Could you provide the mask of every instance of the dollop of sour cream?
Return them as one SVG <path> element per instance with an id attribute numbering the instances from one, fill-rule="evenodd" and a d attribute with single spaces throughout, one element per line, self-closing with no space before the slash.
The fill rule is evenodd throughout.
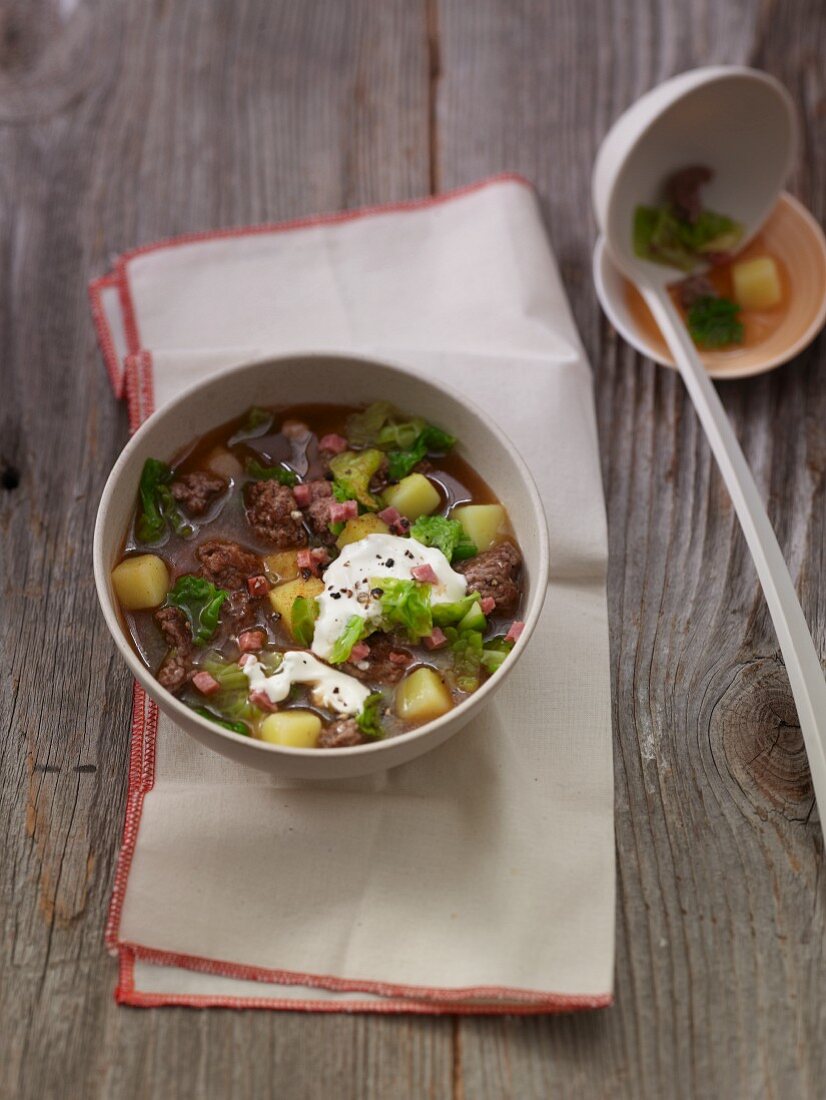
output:
<path id="1" fill-rule="evenodd" d="M 242 669 L 247 677 L 251 691 L 263 691 L 272 703 L 276 704 L 286 699 L 293 683 L 311 684 L 311 698 L 316 705 L 345 715 L 357 715 L 363 708 L 371 690 L 355 678 L 328 666 L 305 651 L 289 651 L 284 653 L 282 661 L 276 671 L 269 674 L 262 664 L 256 659 L 246 661 Z"/>
<path id="2" fill-rule="evenodd" d="M 449 603 L 463 599 L 467 590 L 466 578 L 452 569 L 446 556 L 439 548 L 425 546 L 414 539 L 376 532 L 344 547 L 339 556 L 327 569 L 324 575 L 325 589 L 317 598 L 318 613 L 311 650 L 320 658 L 329 659 L 335 642 L 353 615 L 375 623 L 380 617 L 379 597 L 373 594 L 371 581 L 389 577 L 406 580 L 413 579 L 412 568 L 429 564 L 437 578 L 437 583 L 432 585 L 431 604 Z"/>

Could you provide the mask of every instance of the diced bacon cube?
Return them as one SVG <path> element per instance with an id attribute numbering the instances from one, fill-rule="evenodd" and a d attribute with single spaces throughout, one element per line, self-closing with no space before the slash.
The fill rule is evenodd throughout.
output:
<path id="1" fill-rule="evenodd" d="M 407 654 L 396 652 L 390 652 L 388 655 L 388 660 L 393 664 L 406 666 L 409 662 L 409 658 Z"/>
<path id="2" fill-rule="evenodd" d="M 523 631 L 525 626 L 524 621 L 514 621 L 506 634 L 506 641 L 513 642 L 513 643 L 517 642 Z"/>
<path id="3" fill-rule="evenodd" d="M 261 575 L 257 575 L 247 578 L 247 587 L 251 596 L 258 598 L 268 595 L 270 589 L 270 585 L 265 576 Z"/>
<path id="4" fill-rule="evenodd" d="M 251 663 L 255 663 L 257 659 L 255 658 L 253 654 L 249 652 L 245 652 L 239 659 L 238 663 L 241 668 L 244 668 L 247 664 Z"/>
<path id="5" fill-rule="evenodd" d="M 370 653 L 370 646 L 364 642 L 359 642 L 351 649 L 350 660 L 355 661 L 360 661 L 365 659 Z"/>
<path id="6" fill-rule="evenodd" d="M 298 551 L 296 557 L 296 562 L 299 570 L 308 572 L 314 576 L 319 576 L 321 567 L 329 562 L 330 558 L 326 549 L 322 547 L 305 548 Z"/>
<path id="7" fill-rule="evenodd" d="M 203 694 L 208 696 L 220 691 L 220 684 L 211 674 L 205 671 L 198 671 L 192 678 L 192 682 L 196 689 Z"/>
<path id="8" fill-rule="evenodd" d="M 438 627 L 434 627 L 431 635 L 423 639 L 425 647 L 430 650 L 434 650 L 441 647 L 446 644 L 447 638 L 444 632 Z"/>
<path id="9" fill-rule="evenodd" d="M 496 603 L 495 598 L 491 596 L 488 596 L 481 599 L 480 604 L 481 611 L 484 615 L 488 615 L 495 609 Z"/>
<path id="10" fill-rule="evenodd" d="M 320 438 L 319 443 L 319 450 L 338 454 L 347 450 L 349 445 L 347 439 L 336 433 L 329 433 Z"/>
<path id="11" fill-rule="evenodd" d="M 330 522 L 333 523 L 345 522 L 350 519 L 358 517 L 358 506 L 356 501 L 352 500 L 341 502 L 336 501 L 330 504 Z"/>
<path id="12" fill-rule="evenodd" d="M 309 485 L 305 484 L 296 484 L 293 488 L 293 494 L 300 509 L 308 507 L 312 499 L 312 491 Z"/>
<path id="13" fill-rule="evenodd" d="M 415 566 L 411 568 L 411 574 L 413 578 L 420 582 L 434 585 L 439 583 L 439 578 L 431 565 L 427 564 Z"/>
<path id="14" fill-rule="evenodd" d="M 388 507 L 379 512 L 378 516 L 387 524 L 390 529 L 391 533 L 401 536 L 406 535 L 410 528 L 410 521 L 405 517 L 394 507 Z"/>
<path id="15" fill-rule="evenodd" d="M 278 710 L 277 704 L 273 703 L 265 691 L 260 689 L 250 693 L 249 697 L 249 701 L 254 705 L 265 711 L 272 713 Z"/>
<path id="16" fill-rule="evenodd" d="M 248 630 L 240 634 L 238 638 L 238 644 L 242 653 L 253 653 L 262 649 L 267 637 L 264 632 L 260 630 Z"/>

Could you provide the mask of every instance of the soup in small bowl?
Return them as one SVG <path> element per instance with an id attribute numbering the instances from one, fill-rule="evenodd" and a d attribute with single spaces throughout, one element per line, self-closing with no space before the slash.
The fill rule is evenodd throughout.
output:
<path id="1" fill-rule="evenodd" d="M 107 624 L 133 672 L 166 713 L 203 743 L 244 763 L 283 774 L 321 778 L 371 773 L 406 761 L 439 744 L 464 724 L 505 678 L 526 644 L 542 606 L 547 574 L 547 532 L 536 488 L 513 446 L 466 399 L 395 367 L 329 356 L 306 356 L 237 367 L 198 385 L 153 415 L 135 435 L 112 472 L 101 503 L 95 542 L 96 581 Z"/>

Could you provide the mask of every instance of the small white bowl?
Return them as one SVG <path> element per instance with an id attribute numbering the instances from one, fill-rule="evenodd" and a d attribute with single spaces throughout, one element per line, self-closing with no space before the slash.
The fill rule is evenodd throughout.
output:
<path id="1" fill-rule="evenodd" d="M 746 347 L 698 352 L 710 376 L 718 380 L 731 380 L 753 376 L 778 367 L 802 352 L 817 336 L 826 322 L 826 240 L 822 229 L 808 210 L 790 194 L 783 192 L 776 206 L 760 230 L 760 236 L 769 254 L 780 260 L 787 274 L 789 303 L 781 325 L 765 340 Z M 674 368 L 674 362 L 662 336 L 643 327 L 629 302 L 634 290 L 612 259 L 604 238 L 600 236 L 596 242 L 593 258 L 593 276 L 600 305 L 616 331 L 641 354 L 664 366 Z M 675 269 L 674 280 L 681 276 Z"/>
<path id="2" fill-rule="evenodd" d="M 548 539 L 546 519 L 534 480 L 514 446 L 480 409 L 458 392 L 425 380 L 401 368 L 365 359 L 324 354 L 308 354 L 261 361 L 226 370 L 191 388 L 151 416 L 134 435 L 118 459 L 105 486 L 98 511 L 94 540 L 94 574 L 104 618 L 125 663 L 164 713 L 200 743 L 240 763 L 283 776 L 324 780 L 369 774 L 400 765 L 444 743 L 486 705 L 516 665 L 536 625 L 545 599 L 548 573 Z M 310 401 L 334 404 L 364 405 L 381 398 L 443 427 L 459 438 L 458 450 L 481 475 L 507 509 L 523 557 L 527 582 L 522 613 L 526 628 L 499 671 L 451 712 L 406 734 L 361 746 L 338 749 L 297 749 L 273 745 L 226 730 L 201 717 L 162 687 L 134 651 L 122 622 L 111 584 L 111 570 L 118 560 L 135 503 L 141 469 L 149 456 L 168 460 L 189 443 L 255 405 L 290 405 Z"/>

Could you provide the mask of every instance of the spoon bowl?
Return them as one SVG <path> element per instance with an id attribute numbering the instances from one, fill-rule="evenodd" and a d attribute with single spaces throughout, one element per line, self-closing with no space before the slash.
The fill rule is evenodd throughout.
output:
<path id="1" fill-rule="evenodd" d="M 595 214 L 613 262 L 628 278 L 654 286 L 664 286 L 680 275 L 674 269 L 635 256 L 631 231 L 635 206 L 660 202 L 663 181 L 673 172 L 689 164 L 708 165 L 715 175 L 703 190 L 704 205 L 736 219 L 744 226 L 743 247 L 754 236 L 776 204 L 793 161 L 797 145 L 797 124 L 793 101 L 784 87 L 769 75 L 749 68 L 717 66 L 694 70 L 671 79 L 646 93 L 619 118 L 602 144 L 595 163 L 592 183 Z"/>

